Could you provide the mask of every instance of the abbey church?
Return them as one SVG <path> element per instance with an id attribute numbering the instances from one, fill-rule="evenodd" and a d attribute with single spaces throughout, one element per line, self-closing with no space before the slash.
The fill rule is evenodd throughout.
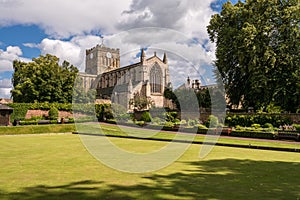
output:
<path id="1" fill-rule="evenodd" d="M 161 60 L 155 53 L 152 57 L 147 58 L 143 49 L 140 51 L 140 62 L 126 66 L 120 68 L 120 49 L 114 49 L 106 47 L 102 44 L 87 50 L 86 51 L 86 66 L 85 73 L 80 73 L 80 76 L 83 82 L 84 88 L 88 89 L 93 88 L 97 90 L 96 97 L 97 99 L 109 101 L 122 105 L 129 109 L 133 109 L 129 103 L 136 95 L 144 97 L 151 100 L 156 107 L 166 107 L 169 102 L 163 97 L 164 89 L 171 86 L 169 74 L 169 67 L 166 52 Z"/>

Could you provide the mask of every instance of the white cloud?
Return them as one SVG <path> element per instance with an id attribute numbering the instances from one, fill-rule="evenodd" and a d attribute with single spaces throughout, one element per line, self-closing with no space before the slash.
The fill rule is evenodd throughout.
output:
<path id="1" fill-rule="evenodd" d="M 10 79 L 4 79 L 0 80 L 0 88 L 10 88 L 11 89 L 12 88 L 12 84 Z"/>
<path id="2" fill-rule="evenodd" d="M 10 90 L 11 92 L 11 88 L 0 88 L 0 97 L 3 98 L 10 98 L 11 97 Z"/>
<path id="3" fill-rule="evenodd" d="M 26 1 L 20 0 L 14 0 L 12 1 L 0 1 L 0 25 L 29 24 L 36 24 L 45 29 L 47 34 L 60 38 L 68 38 L 69 36 L 81 34 L 92 31 L 96 31 L 100 30 L 107 33 L 111 33 L 115 31 L 115 26 L 120 17 L 123 10 L 128 8 L 131 0 L 113 0 L 107 1 L 91 0 L 87 1 L 71 0 L 53 0 L 49 1 L 27 0 Z"/>
<path id="4" fill-rule="evenodd" d="M 5 51 L 0 49 L 0 72 L 8 71 L 12 71 L 13 69 L 13 61 L 16 60 L 20 60 L 26 62 L 27 62 L 30 60 L 22 57 L 22 52 L 20 48 L 16 46 L 8 46 Z"/>
<path id="5" fill-rule="evenodd" d="M 12 88 L 12 84 L 10 79 L 5 79 L 7 78 L 0 80 L 0 97 L 3 98 L 10 98 L 11 94 L 10 92 Z"/>

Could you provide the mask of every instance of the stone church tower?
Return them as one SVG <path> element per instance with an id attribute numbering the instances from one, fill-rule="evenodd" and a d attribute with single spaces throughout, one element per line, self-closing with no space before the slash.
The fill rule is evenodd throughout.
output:
<path id="1" fill-rule="evenodd" d="M 118 49 L 113 49 L 106 47 L 102 44 L 103 45 L 97 45 L 96 47 L 86 50 L 86 67 L 85 72 L 88 74 L 97 75 L 101 74 L 105 72 L 111 71 L 120 67 L 120 50 Z"/>
<path id="2" fill-rule="evenodd" d="M 79 77 L 81 78 L 84 89 L 87 91 L 91 89 L 96 89 L 98 80 L 97 77 L 101 74 L 110 71 L 114 70 L 120 67 L 120 50 L 118 49 L 114 49 L 106 47 L 102 44 L 86 50 L 86 59 L 85 64 L 86 68 L 84 73 L 79 73 Z"/>

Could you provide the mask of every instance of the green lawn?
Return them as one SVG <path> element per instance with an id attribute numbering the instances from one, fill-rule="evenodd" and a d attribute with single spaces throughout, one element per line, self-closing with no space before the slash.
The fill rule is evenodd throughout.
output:
<path id="1" fill-rule="evenodd" d="M 0 135 L 9 135 L 28 134 L 32 134 L 51 133 L 60 133 L 71 132 L 75 131 L 75 125 L 73 124 L 52 124 L 48 125 L 36 125 L 16 126 L 0 126 Z"/>
<path id="2" fill-rule="evenodd" d="M 281 152 L 224 147 L 215 147 L 209 155 L 203 159 L 198 158 L 201 145 L 192 145 L 181 158 L 169 166 L 156 172 L 136 174 L 120 172 L 105 166 L 91 156 L 81 143 L 79 135 L 19 135 L 17 136 L 0 136 L 0 199 L 28 199 L 32 200 L 43 199 L 231 199 L 300 199 L 300 180 L 299 176 L 300 158 L 300 153 Z M 165 142 L 121 139 L 117 138 L 111 138 L 112 142 L 130 151 L 140 149 L 146 152 L 164 146 Z"/>

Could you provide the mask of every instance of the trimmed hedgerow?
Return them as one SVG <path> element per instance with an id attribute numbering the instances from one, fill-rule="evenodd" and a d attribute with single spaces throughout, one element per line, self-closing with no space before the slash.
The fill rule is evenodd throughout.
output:
<path id="1" fill-rule="evenodd" d="M 276 136 L 277 135 L 273 132 L 267 132 L 251 131 L 242 131 L 234 130 L 236 131 L 232 131 L 230 135 L 232 136 L 241 137 L 257 138 L 264 139 L 274 139 Z"/>
<path id="2" fill-rule="evenodd" d="M 261 126 L 266 124 L 267 123 L 272 124 L 273 127 L 279 127 L 280 125 L 287 124 L 292 124 L 292 120 L 290 118 L 279 115 L 258 114 L 257 114 L 253 115 L 227 115 L 225 120 L 225 124 L 228 126 L 233 127 L 237 126 L 237 125 L 245 127 L 249 127 L 253 124 L 260 124 Z"/>

